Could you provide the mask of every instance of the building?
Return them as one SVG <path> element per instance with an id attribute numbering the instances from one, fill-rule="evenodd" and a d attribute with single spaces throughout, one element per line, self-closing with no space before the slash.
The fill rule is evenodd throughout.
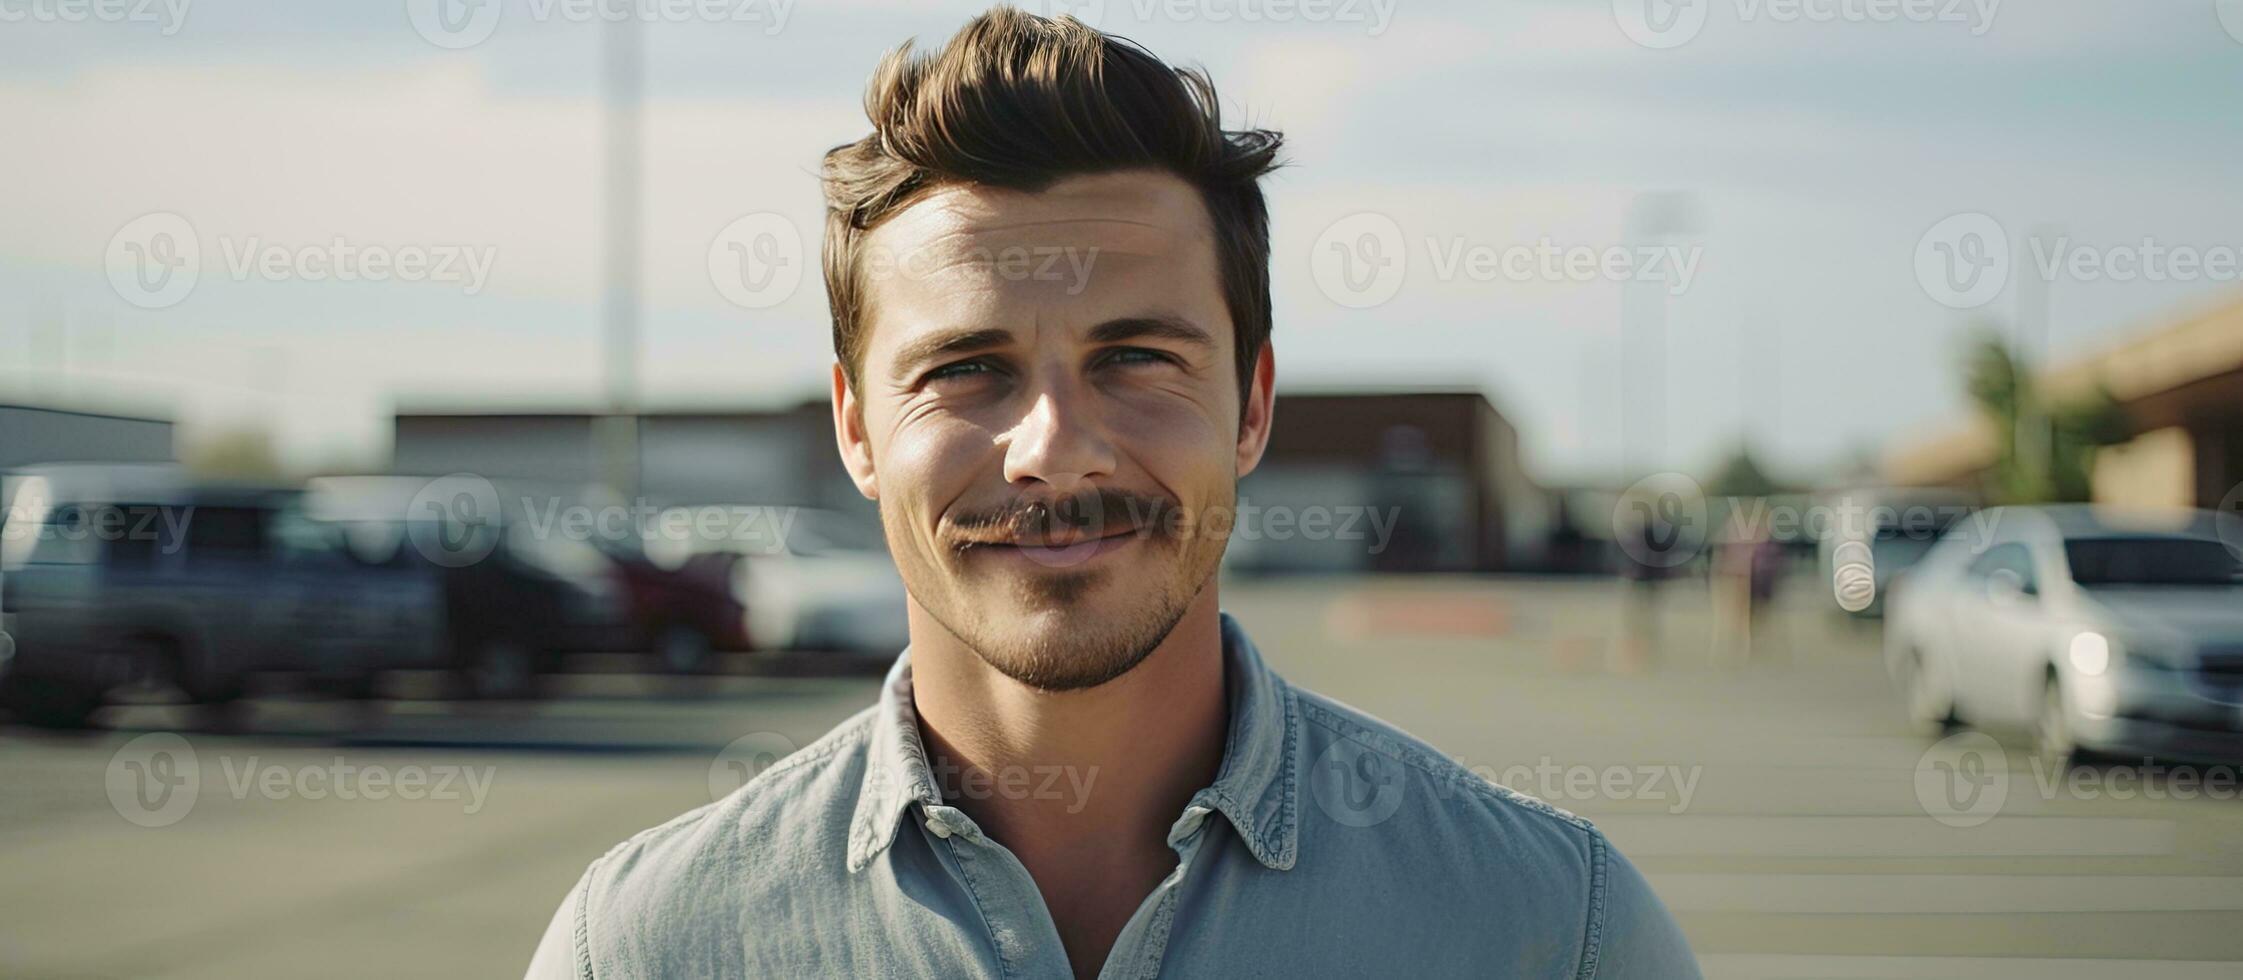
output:
<path id="1" fill-rule="evenodd" d="M 2133 506 L 2218 508 L 2243 486 L 2243 296 L 2224 304 L 2175 319 L 2093 355 L 2046 370 L 2038 381 L 2049 399 L 2059 402 L 2088 396 L 2099 386 L 2109 391 L 2129 418 L 2130 440 L 2097 451 L 2092 478 L 2095 501 Z M 1974 419 L 1941 434 L 1899 446 L 1885 461 L 1886 476 L 1895 485 L 1972 487 L 1992 465 L 1998 453 L 1998 436 L 1984 420 Z"/>
<path id="2" fill-rule="evenodd" d="M 1272 442 L 1261 466 L 1240 484 L 1240 509 L 1230 548 L 1232 566 L 1250 571 L 1493 571 L 1539 567 L 1553 522 L 1551 498 L 1525 478 L 1514 431 L 1480 392 L 1459 390 L 1280 394 Z M 624 483 L 628 478 L 609 473 L 610 447 L 636 447 L 638 494 L 659 505 L 746 503 L 808 506 L 870 516 L 873 512 L 838 461 L 828 403 L 814 400 L 781 411 L 659 411 L 623 418 L 581 412 L 407 411 L 395 416 L 394 472 L 433 475 L 457 472 L 561 484 Z"/>
<path id="3" fill-rule="evenodd" d="M 663 505 L 754 503 L 848 510 L 866 506 L 837 459 L 829 405 L 820 400 L 777 411 L 657 411 L 626 417 L 567 411 L 406 411 L 394 416 L 393 472 L 430 475 L 464 472 L 490 477 L 575 485 L 636 483 L 638 494 Z M 610 473 L 616 447 L 623 459 L 637 458 L 636 473 Z"/>
<path id="4" fill-rule="evenodd" d="M 173 423 L 167 420 L 71 410 L 48 406 L 0 403 L 0 471 L 39 463 L 60 462 L 169 462 L 175 458 Z"/>
<path id="5" fill-rule="evenodd" d="M 1231 564 L 1245 570 L 1298 571 L 1429 571 L 1484 572 L 1541 569 L 1555 520 L 1554 499 L 1526 478 L 1515 430 L 1480 392 L 1474 390 L 1280 393 L 1271 440 L 1260 466 L 1240 483 L 1241 523 L 1231 542 Z M 1302 524 L 1313 517 L 1320 530 Z"/>

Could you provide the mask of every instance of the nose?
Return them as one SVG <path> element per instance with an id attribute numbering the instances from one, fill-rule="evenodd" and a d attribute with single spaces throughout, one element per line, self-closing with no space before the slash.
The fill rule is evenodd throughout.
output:
<path id="1" fill-rule="evenodd" d="M 1062 383 L 1039 393 L 1018 423 L 1006 435 L 1004 466 L 1006 479 L 1017 487 L 1027 481 L 1047 484 L 1054 493 L 1069 494 L 1113 474 L 1116 465 L 1114 448 L 1094 407 L 1082 404 L 1072 388 Z"/>

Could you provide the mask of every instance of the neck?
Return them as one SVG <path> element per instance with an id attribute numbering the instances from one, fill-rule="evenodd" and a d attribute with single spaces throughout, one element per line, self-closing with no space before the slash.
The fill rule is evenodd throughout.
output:
<path id="1" fill-rule="evenodd" d="M 1144 855 L 1146 847 L 1165 853 L 1167 832 L 1193 794 L 1213 781 L 1220 765 L 1228 718 L 1216 584 L 1208 583 L 1161 644 L 1132 670 L 1096 688 L 1061 692 L 1038 691 L 1003 675 L 913 603 L 911 613 L 913 691 L 931 762 L 947 797 L 995 838 L 1018 850 L 1067 841 L 1103 841 Z"/>

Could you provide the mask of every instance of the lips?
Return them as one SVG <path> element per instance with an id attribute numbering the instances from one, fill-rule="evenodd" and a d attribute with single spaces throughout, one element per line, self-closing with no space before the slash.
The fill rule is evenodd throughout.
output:
<path id="1" fill-rule="evenodd" d="M 961 552 L 1017 556 L 1047 567 L 1065 568 L 1074 566 L 1098 556 L 1124 547 L 1138 536 L 1136 527 L 1123 526 L 1101 534 L 1072 534 L 1034 535 L 1000 539 L 988 539 L 963 542 L 960 547 Z"/>

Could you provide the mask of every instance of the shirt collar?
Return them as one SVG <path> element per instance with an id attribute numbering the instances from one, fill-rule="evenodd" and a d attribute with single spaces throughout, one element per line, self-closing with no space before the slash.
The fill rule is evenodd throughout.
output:
<path id="1" fill-rule="evenodd" d="M 1208 807 L 1225 815 L 1255 858 L 1272 869 L 1289 870 L 1297 860 L 1300 721 L 1297 699 L 1287 684 L 1265 665 L 1256 649 L 1231 615 L 1220 616 L 1230 712 L 1221 767 L 1214 782 L 1194 795 L 1191 805 Z M 861 870 L 891 844 L 911 804 L 937 805 L 941 803 L 926 756 L 913 701 L 908 648 L 888 672 L 869 735 L 866 767 L 850 829 L 847 861 L 850 872 Z"/>

